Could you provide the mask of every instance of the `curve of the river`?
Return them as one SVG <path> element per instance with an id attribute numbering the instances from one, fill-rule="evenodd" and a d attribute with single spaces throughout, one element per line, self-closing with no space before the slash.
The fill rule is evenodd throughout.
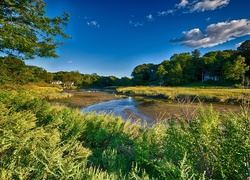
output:
<path id="1" fill-rule="evenodd" d="M 153 120 L 139 112 L 139 111 L 136 107 L 136 105 L 140 104 L 140 102 L 133 100 L 132 96 L 127 98 L 125 98 L 117 100 L 113 100 L 89 106 L 80 110 L 84 113 L 93 112 L 109 114 L 114 114 L 114 115 L 122 117 L 124 120 L 129 119 L 133 121 L 138 121 L 139 119 L 142 123 L 142 121 L 146 121 L 148 124 L 153 122 Z"/>

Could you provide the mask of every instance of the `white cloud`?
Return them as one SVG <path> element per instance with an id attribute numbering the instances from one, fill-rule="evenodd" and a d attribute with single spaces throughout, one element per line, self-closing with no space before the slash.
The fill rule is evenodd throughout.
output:
<path id="1" fill-rule="evenodd" d="M 243 42 L 242 42 L 235 44 L 235 48 L 236 48 L 240 47 Z"/>
<path id="2" fill-rule="evenodd" d="M 179 8 L 183 8 L 187 5 L 189 4 L 188 0 L 181 0 L 181 2 L 180 3 L 175 5 L 175 6 Z"/>
<path id="3" fill-rule="evenodd" d="M 131 20 L 130 19 L 129 24 L 134 26 L 135 27 L 139 27 L 144 26 L 144 22 L 135 22 Z"/>
<path id="4" fill-rule="evenodd" d="M 240 37 L 248 35 L 250 35 L 250 21 L 246 19 L 243 19 L 239 20 L 233 20 L 229 22 L 220 22 L 216 24 L 213 24 L 209 25 L 206 29 L 206 33 L 208 34 L 203 34 L 200 30 L 199 28 L 191 29 L 193 30 L 183 32 L 183 36 L 179 38 L 171 40 L 170 42 L 176 43 L 180 43 L 185 46 L 193 48 L 198 48 L 203 47 L 201 48 L 212 47 L 221 44 L 236 38 L 236 37 Z"/>
<path id="5" fill-rule="evenodd" d="M 203 12 L 209 10 L 214 10 L 218 8 L 223 6 L 228 5 L 230 0 L 202 0 L 204 1 L 198 2 L 191 8 L 191 12 L 196 11 L 201 11 Z"/>
<path id="6" fill-rule="evenodd" d="M 68 64 L 72 63 L 74 61 L 67 61 Z"/>
<path id="7" fill-rule="evenodd" d="M 170 9 L 170 10 L 158 12 L 158 16 L 165 16 L 169 14 L 173 14 L 174 13 L 174 9 Z"/>
<path id="8" fill-rule="evenodd" d="M 150 15 L 146 16 L 147 20 L 150 21 L 154 21 L 154 18 L 152 14 L 148 14 Z"/>
<path id="9" fill-rule="evenodd" d="M 178 4 L 175 4 L 175 7 L 172 9 L 157 12 L 157 15 L 155 16 L 166 16 L 170 14 L 174 15 L 173 14 L 180 11 L 184 11 L 181 13 L 187 13 L 200 12 L 209 11 L 224 7 L 229 4 L 230 0 L 192 0 L 191 2 L 188 0 L 180 0 L 182 1 Z M 153 15 L 152 14 L 150 14 L 147 16 L 146 17 L 148 21 L 153 21 L 154 19 Z M 207 18 L 207 21 L 211 20 L 209 19 L 211 18 Z"/>
<path id="10" fill-rule="evenodd" d="M 95 20 L 91 21 L 88 21 L 87 24 L 89 26 L 99 28 L 100 27 L 99 23 Z"/>

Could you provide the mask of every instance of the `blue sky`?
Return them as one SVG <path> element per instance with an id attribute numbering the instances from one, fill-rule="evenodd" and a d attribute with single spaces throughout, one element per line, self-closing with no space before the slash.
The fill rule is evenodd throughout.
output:
<path id="1" fill-rule="evenodd" d="M 132 71 L 138 64 L 149 63 L 159 64 L 164 60 L 168 60 L 174 53 L 190 52 L 198 48 L 202 54 L 210 51 L 230 49 L 236 49 L 239 44 L 244 41 L 250 39 L 250 15 L 249 10 L 250 4 L 250 0 L 62 0 L 45 0 L 47 5 L 46 10 L 48 16 L 52 17 L 60 15 L 64 11 L 69 13 L 71 17 L 65 32 L 73 38 L 65 40 L 65 44 L 57 50 L 60 57 L 57 59 L 49 58 L 30 60 L 26 61 L 26 64 L 39 66 L 45 68 L 48 72 L 67 71 L 78 71 L 84 74 L 89 74 L 96 73 L 103 76 L 113 75 L 119 77 L 130 76 Z"/>

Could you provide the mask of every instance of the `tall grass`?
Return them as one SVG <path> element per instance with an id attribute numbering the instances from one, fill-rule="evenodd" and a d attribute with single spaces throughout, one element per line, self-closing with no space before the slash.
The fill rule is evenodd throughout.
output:
<path id="1" fill-rule="evenodd" d="M 15 84 L 7 84 L 0 86 L 0 89 L 5 90 L 3 89 L 10 91 L 14 93 L 23 92 L 29 96 L 29 95 L 33 96 L 37 96 L 42 99 L 46 99 L 48 100 L 65 98 L 73 96 L 72 95 L 72 94 L 64 92 L 63 88 L 61 86 L 57 85 L 52 85 L 45 83 L 31 83 L 23 86 Z"/>
<path id="2" fill-rule="evenodd" d="M 196 98 L 196 97 L 203 101 L 227 102 L 238 102 L 245 98 L 247 94 L 250 94 L 250 89 L 245 89 L 223 88 L 193 88 L 171 87 L 148 87 L 144 86 L 144 87 L 140 86 L 142 87 L 121 87 L 117 89 L 117 93 L 122 94 L 136 96 L 142 96 L 158 98 L 169 100 L 172 100 L 181 99 L 187 96 L 191 97 Z"/>
<path id="3" fill-rule="evenodd" d="M 224 114 L 226 121 L 221 121 L 219 113 L 214 112 L 212 107 L 205 109 L 201 108 L 197 116 L 176 121 L 161 122 L 149 128 L 134 124 L 112 115 L 108 115 L 91 113 L 83 114 L 79 111 L 62 106 L 52 105 L 41 99 L 39 95 L 20 91 L 12 91 L 1 90 L 0 95 L 0 179 L 139 179 L 238 179 L 250 179 L 249 159 L 250 151 L 250 117 L 244 110 L 238 114 Z"/>

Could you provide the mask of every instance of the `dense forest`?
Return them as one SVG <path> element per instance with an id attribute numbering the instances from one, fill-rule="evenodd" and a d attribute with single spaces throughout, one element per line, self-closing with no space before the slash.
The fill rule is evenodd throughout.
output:
<path id="1" fill-rule="evenodd" d="M 201 58 L 199 50 L 195 50 L 190 53 L 188 52 L 173 55 L 169 60 L 165 60 L 158 64 L 142 64 L 135 67 L 131 74 L 132 78 L 125 77 L 119 78 L 112 76 L 101 76 L 95 73 L 93 74 L 82 74 L 78 71 L 65 72 L 61 71 L 55 73 L 51 73 L 40 67 L 30 66 L 26 66 L 24 62 L 19 58 L 10 56 L 4 57 L 0 57 L 0 83 L 7 83 L 11 82 L 23 84 L 42 81 L 49 83 L 53 81 L 63 81 L 61 82 L 71 81 L 80 88 L 83 87 L 94 87 L 117 86 L 145 85 L 164 86 L 177 86 L 200 82 L 221 85 L 241 87 L 242 85 L 249 86 L 250 70 L 249 71 L 250 61 L 250 40 L 246 40 L 237 50 L 214 51 L 204 54 Z"/>

